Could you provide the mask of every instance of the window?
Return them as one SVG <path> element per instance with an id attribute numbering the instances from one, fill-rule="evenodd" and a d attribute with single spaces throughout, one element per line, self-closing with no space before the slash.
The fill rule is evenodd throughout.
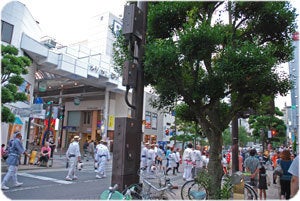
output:
<path id="1" fill-rule="evenodd" d="M 13 31 L 14 26 L 13 25 L 3 21 L 1 21 L 1 41 L 11 44 L 12 37 Z"/>
<path id="2" fill-rule="evenodd" d="M 151 112 L 146 111 L 145 114 L 145 119 L 146 123 L 145 128 L 150 129 L 151 129 Z"/>
<path id="3" fill-rule="evenodd" d="M 83 112 L 83 124 L 85 124 L 90 125 L 91 123 L 91 112 Z"/>
<path id="4" fill-rule="evenodd" d="M 113 31 L 117 36 L 121 33 L 122 29 L 122 25 L 118 22 L 115 20 L 113 20 Z"/>
<path id="5" fill-rule="evenodd" d="M 152 129 L 155 129 L 156 131 L 157 127 L 157 116 L 158 116 L 156 113 L 152 113 Z"/>

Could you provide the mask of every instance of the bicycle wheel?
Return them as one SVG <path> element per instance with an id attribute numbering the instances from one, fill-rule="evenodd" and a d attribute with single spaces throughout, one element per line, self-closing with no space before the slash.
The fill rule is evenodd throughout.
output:
<path id="1" fill-rule="evenodd" d="M 245 183 L 244 186 L 244 200 L 257 200 L 258 198 L 257 192 L 254 190 L 252 186 L 247 183 Z"/>
<path id="2" fill-rule="evenodd" d="M 205 188 L 197 183 L 193 180 L 191 181 L 189 181 L 185 182 L 181 189 L 181 198 L 184 200 L 188 199 L 191 200 L 205 200 L 207 196 L 207 193 Z"/>
<path id="3" fill-rule="evenodd" d="M 142 194 L 141 196 L 142 190 L 142 184 L 138 183 L 140 184 L 133 184 L 125 188 L 122 193 L 123 195 L 127 195 L 126 194 L 128 190 L 130 193 L 131 198 L 134 200 L 142 200 Z"/>

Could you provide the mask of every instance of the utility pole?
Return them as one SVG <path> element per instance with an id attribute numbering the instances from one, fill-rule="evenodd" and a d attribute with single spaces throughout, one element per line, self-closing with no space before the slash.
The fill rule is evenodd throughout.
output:
<path id="1" fill-rule="evenodd" d="M 238 154 L 239 150 L 238 149 L 238 116 L 237 114 L 232 120 L 232 158 L 232 173 L 239 171 L 239 167 Z"/>
<path id="2" fill-rule="evenodd" d="M 147 9 L 148 3 L 144 1 L 139 1 L 139 2 L 126 5 L 124 9 L 123 28 L 123 34 L 128 42 L 129 43 L 128 47 L 133 60 L 128 60 L 124 63 L 123 78 L 122 85 L 126 87 L 125 102 L 131 109 L 131 118 L 124 117 L 115 119 L 115 128 L 114 139 L 112 184 L 118 184 L 119 189 L 122 190 L 131 184 L 139 182 L 139 176 L 137 173 L 140 167 L 140 158 L 142 135 L 143 106 L 144 88 L 144 75 L 143 64 L 144 48 L 146 41 L 145 37 L 146 33 Z M 129 102 L 128 97 L 128 93 L 132 87 L 132 103 Z"/>

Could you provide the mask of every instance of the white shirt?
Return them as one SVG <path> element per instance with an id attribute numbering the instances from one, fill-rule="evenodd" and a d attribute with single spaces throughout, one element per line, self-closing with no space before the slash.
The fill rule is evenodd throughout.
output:
<path id="1" fill-rule="evenodd" d="M 193 155 L 193 150 L 190 148 L 186 148 L 184 151 L 183 156 L 183 160 L 194 161 L 195 161 Z"/>
<path id="2" fill-rule="evenodd" d="M 81 156 L 80 152 L 79 143 L 76 141 L 75 141 L 70 144 L 66 153 L 66 156 L 69 157 L 69 155 L 75 155 L 75 157 Z"/>
<path id="3" fill-rule="evenodd" d="M 194 150 L 194 152 L 193 152 L 196 164 L 196 167 L 202 167 L 203 166 L 203 162 L 202 155 L 200 150 Z"/>
<path id="4" fill-rule="evenodd" d="M 110 156 L 109 151 L 107 147 L 108 146 L 106 146 L 102 144 L 101 143 L 98 147 L 97 152 L 98 157 L 105 156 L 108 158 L 106 159 L 110 159 Z"/>

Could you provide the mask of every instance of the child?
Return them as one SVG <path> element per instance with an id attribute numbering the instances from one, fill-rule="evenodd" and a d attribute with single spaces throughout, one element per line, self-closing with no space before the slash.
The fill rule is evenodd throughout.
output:
<path id="1" fill-rule="evenodd" d="M 263 199 L 266 200 L 266 190 L 269 188 L 266 186 L 270 186 L 270 184 L 268 176 L 265 168 L 263 164 L 261 162 L 261 165 L 259 169 L 259 186 L 258 184 L 259 194 L 260 200 L 262 200 L 262 195 L 263 197 Z"/>

